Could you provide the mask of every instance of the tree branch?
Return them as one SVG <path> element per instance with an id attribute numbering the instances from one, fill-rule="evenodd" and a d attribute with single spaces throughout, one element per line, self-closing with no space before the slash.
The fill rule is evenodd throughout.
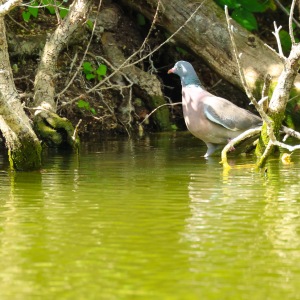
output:
<path id="1" fill-rule="evenodd" d="M 277 27 L 277 25 L 275 21 L 274 22 L 274 32 L 271 33 L 275 36 L 277 42 L 278 48 L 278 55 L 279 53 L 280 57 L 285 58 L 284 54 L 283 53 L 281 42 L 280 38 L 279 33 L 282 28 L 282 26 Z"/>
<path id="2" fill-rule="evenodd" d="M 267 127 L 267 132 L 269 139 L 269 141 L 257 165 L 259 168 L 263 165 L 270 154 L 274 146 L 278 146 L 290 150 L 288 151 L 293 151 L 297 149 L 300 149 L 300 145 L 294 146 L 286 145 L 285 143 L 279 142 L 276 138 L 274 130 L 274 122 L 266 113 L 265 107 L 263 105 L 259 105 L 255 98 L 248 87 L 240 62 L 240 59 L 237 50 L 236 44 L 234 39 L 227 6 L 225 6 L 225 13 L 228 26 L 228 29 L 232 45 L 235 58 L 236 59 L 242 83 L 247 95 L 259 113 Z M 289 88 L 290 80 L 294 79 L 293 75 L 297 66 L 299 67 L 300 48 L 299 44 L 297 47 L 293 47 L 289 56 L 287 60 L 286 64 L 292 65 L 291 60 L 294 59 L 294 67 L 285 68 L 280 77 L 279 82 L 276 87 L 275 90 L 282 86 L 285 88 L 280 90 L 284 95 L 289 94 L 290 89 Z M 237 142 L 236 139 L 239 140 L 239 136 L 237 138 L 227 144 L 222 152 L 222 162 L 225 167 L 228 166 L 227 159 L 227 151 Z M 276 99 L 278 101 L 286 99 L 281 99 L 279 94 Z M 244 132 L 241 137 L 248 136 Z M 283 108 L 281 102 L 279 108 Z M 272 98 L 274 102 L 274 91 Z M 294 34 L 291 30 L 289 34 Z M 295 0 L 293 0 L 293 4 L 295 4 Z M 265 98 L 267 98 L 267 92 Z M 284 103 L 284 109 L 286 104 Z M 290 21 L 292 18 L 290 16 Z M 261 101 L 265 99 L 263 98 Z M 275 29 L 276 32 L 276 26 Z"/>
<path id="3" fill-rule="evenodd" d="M 221 153 L 221 162 L 225 168 L 226 168 L 230 167 L 227 161 L 227 153 L 237 144 L 241 142 L 246 139 L 256 135 L 261 132 L 261 126 L 258 127 L 249 129 L 244 132 L 235 138 L 230 140 L 226 146 L 223 149 Z"/>
<path id="4" fill-rule="evenodd" d="M 279 0 L 275 0 L 275 1 L 282 11 L 288 16 L 290 15 L 289 11 L 281 4 Z M 296 27 L 300 28 L 300 24 L 293 16 L 293 22 L 298 26 Z"/>
<path id="5" fill-rule="evenodd" d="M 291 6 L 289 18 L 289 33 L 292 43 L 292 45 L 295 45 L 295 39 L 293 31 L 293 19 L 294 9 L 296 1 L 297 0 L 293 0 Z"/>
<path id="6" fill-rule="evenodd" d="M 22 2 L 22 0 L 8 0 L 8 1 L 1 5 L 0 6 L 0 17 L 3 17 L 10 11 L 21 4 Z"/>

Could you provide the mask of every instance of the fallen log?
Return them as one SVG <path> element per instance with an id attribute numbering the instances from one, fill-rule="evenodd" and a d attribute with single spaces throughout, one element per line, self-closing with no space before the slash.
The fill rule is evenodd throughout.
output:
<path id="1" fill-rule="evenodd" d="M 241 89 L 243 88 L 239 74 L 237 64 L 234 58 L 229 35 L 224 11 L 211 0 L 203 1 L 201 3 L 190 0 L 186 0 L 184 3 L 180 0 L 161 0 L 158 24 L 171 33 L 173 33 L 198 9 L 193 17 L 174 37 L 177 43 L 181 44 L 206 61 L 208 65 L 225 79 Z M 282 58 L 259 38 L 240 26 L 235 21 L 231 21 L 234 27 L 234 37 L 239 53 L 242 53 L 241 60 L 242 67 L 246 77 L 247 83 L 255 96 L 260 97 L 265 75 L 270 74 L 275 82 L 283 69 L 283 65 Z M 121 0 L 122 4 L 133 8 L 141 13 L 151 21 L 155 13 L 158 2 L 157 0 Z M 295 81 L 295 87 L 300 89 L 300 76 L 298 75 Z"/>

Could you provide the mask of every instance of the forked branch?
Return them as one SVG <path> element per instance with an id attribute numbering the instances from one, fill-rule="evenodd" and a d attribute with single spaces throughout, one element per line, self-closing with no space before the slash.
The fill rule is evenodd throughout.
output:
<path id="1" fill-rule="evenodd" d="M 261 167 L 269 156 L 274 146 L 278 146 L 288 150 L 289 151 L 293 151 L 300 148 L 300 145 L 291 146 L 277 140 L 274 129 L 274 122 L 266 113 L 266 108 L 258 103 L 248 87 L 243 70 L 241 66 L 240 59 L 233 35 L 232 25 L 231 25 L 227 7 L 225 5 L 225 13 L 230 37 L 234 54 L 237 64 L 242 84 L 248 97 L 259 113 L 264 123 L 266 124 L 269 141 L 257 165 L 259 167 Z M 298 70 L 299 66 L 300 52 L 300 45 L 295 43 L 293 36 L 293 32 L 291 24 L 292 20 L 293 10 L 296 0 L 293 0 L 289 22 L 290 28 L 290 34 L 293 44 L 291 52 L 288 58 L 286 58 L 284 71 L 282 73 L 279 78 L 277 87 L 285 87 L 284 93 L 288 95 L 296 74 L 295 70 Z M 251 132 L 246 131 L 240 136 L 231 141 L 228 145 L 226 145 L 222 152 L 222 162 L 224 166 L 228 166 L 227 159 L 227 153 L 234 144 L 246 138 Z M 279 95 L 273 94 L 271 101 L 278 101 L 279 105 L 277 107 L 277 113 L 283 113 L 279 110 L 285 108 L 288 97 L 284 97 Z M 275 36 L 279 34 L 280 27 L 275 26 Z M 268 93 L 264 93 L 266 99 Z M 298 133 L 293 135 L 298 137 Z M 288 85 L 284 84 L 288 81 Z M 264 98 L 260 101 L 264 102 Z M 280 43 L 278 43 L 279 47 Z"/>

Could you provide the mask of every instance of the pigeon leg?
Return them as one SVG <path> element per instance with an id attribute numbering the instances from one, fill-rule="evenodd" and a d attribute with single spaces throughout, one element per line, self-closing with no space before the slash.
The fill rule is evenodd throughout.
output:
<path id="1" fill-rule="evenodd" d="M 211 143 L 206 143 L 208 149 L 207 150 L 206 154 L 203 156 L 206 158 L 212 155 L 216 150 L 220 148 L 220 145 L 216 145 Z"/>

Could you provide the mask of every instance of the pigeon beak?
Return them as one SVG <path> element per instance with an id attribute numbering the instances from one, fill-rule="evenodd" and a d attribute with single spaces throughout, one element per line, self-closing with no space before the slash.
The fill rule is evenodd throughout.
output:
<path id="1" fill-rule="evenodd" d="M 175 72 L 176 70 L 177 69 L 173 68 L 167 71 L 169 72 L 166 73 L 170 74 Z"/>

